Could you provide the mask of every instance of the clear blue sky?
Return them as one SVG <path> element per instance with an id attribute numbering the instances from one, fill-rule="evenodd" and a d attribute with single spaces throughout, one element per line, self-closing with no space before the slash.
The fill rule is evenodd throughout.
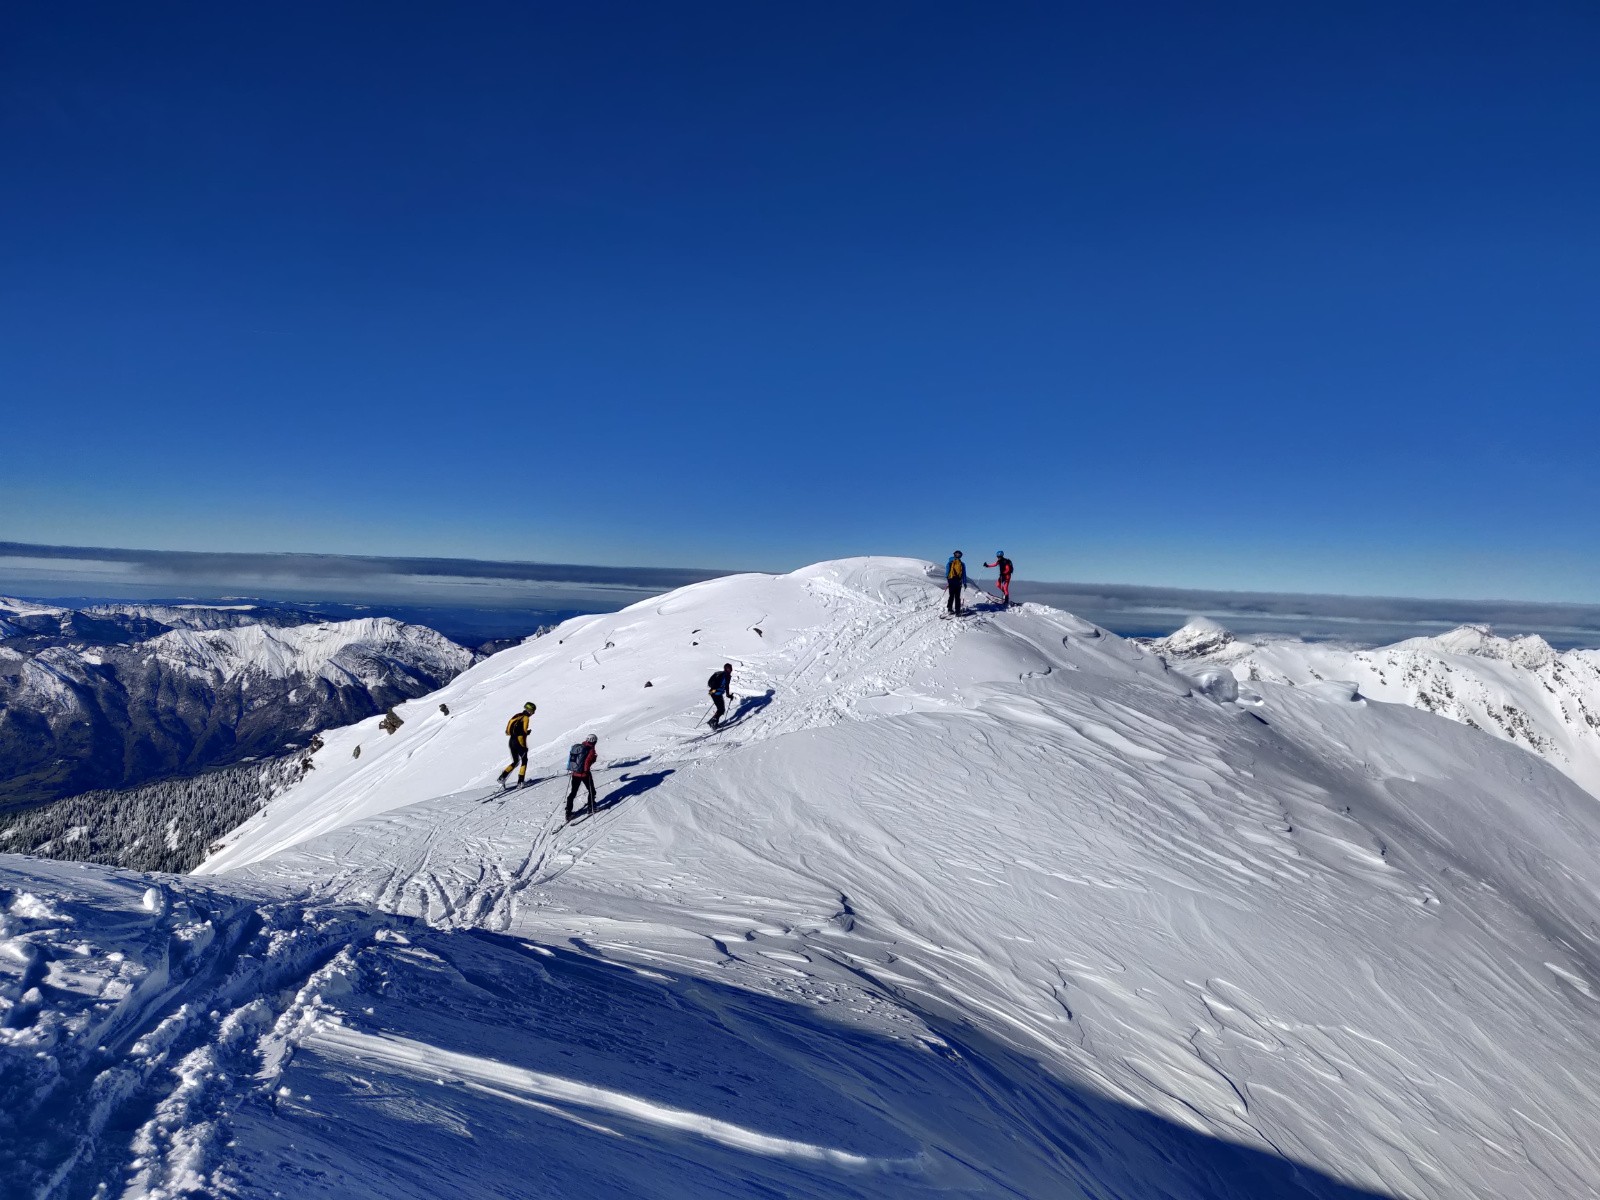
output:
<path id="1" fill-rule="evenodd" d="M 9 4 L 0 16 L 0 538 L 73 544 L 394 554 L 772 568 L 855 552 L 1012 554 L 1024 576 L 1235 588 L 1600 600 L 1600 8 L 1593 4 L 839 4 L 373 3 Z"/>

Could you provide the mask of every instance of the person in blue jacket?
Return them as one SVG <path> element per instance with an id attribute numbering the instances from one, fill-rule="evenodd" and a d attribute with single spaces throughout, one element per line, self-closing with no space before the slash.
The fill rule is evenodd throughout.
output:
<path id="1" fill-rule="evenodd" d="M 962 551 L 956 550 L 947 562 L 945 578 L 947 586 L 947 613 L 951 615 L 961 615 L 963 611 L 962 604 L 962 591 L 966 582 L 966 570 L 962 557 Z"/>

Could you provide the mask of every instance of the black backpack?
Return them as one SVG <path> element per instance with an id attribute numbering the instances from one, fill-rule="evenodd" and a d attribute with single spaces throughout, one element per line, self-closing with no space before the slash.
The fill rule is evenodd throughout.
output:
<path id="1" fill-rule="evenodd" d="M 577 743 L 570 748 L 567 766 L 567 771 L 575 775 L 583 772 L 588 752 L 590 748 L 587 743 Z"/>
<path id="2" fill-rule="evenodd" d="M 712 674 L 708 680 L 708 689 L 713 692 L 724 689 L 726 682 L 725 673 L 721 671 L 717 671 Z"/>

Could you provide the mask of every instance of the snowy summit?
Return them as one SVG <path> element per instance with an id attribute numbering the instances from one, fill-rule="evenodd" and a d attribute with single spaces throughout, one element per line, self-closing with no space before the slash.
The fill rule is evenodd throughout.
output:
<path id="1" fill-rule="evenodd" d="M 1239 649 L 1214 628 L 1163 655 L 1048 607 L 977 602 L 968 618 L 940 619 L 939 570 L 916 560 L 865 558 L 701 583 L 609 615 L 583 617 L 477 664 L 382 728 L 376 718 L 324 734 L 311 771 L 220 844 L 193 879 L 0 858 L 1 1192 L 37 1196 L 525 1196 L 1128 1197 L 1591 1197 L 1600 1165 L 1600 804 L 1558 769 L 1503 736 L 1325 679 L 1287 680 L 1211 660 Z M 568 824 L 561 815 L 567 747 L 597 736 L 599 811 Z M 532 701 L 529 788 L 500 791 L 508 719 Z M 734 665 L 729 723 L 708 729 L 707 673 Z"/>

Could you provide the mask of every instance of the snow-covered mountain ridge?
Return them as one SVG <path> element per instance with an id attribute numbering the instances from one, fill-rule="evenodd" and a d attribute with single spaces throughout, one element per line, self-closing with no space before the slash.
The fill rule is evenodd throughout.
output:
<path id="1" fill-rule="evenodd" d="M 1198 618 L 1168 637 L 1148 643 L 1182 670 L 1196 670 L 1201 663 L 1228 667 L 1242 683 L 1268 682 L 1301 686 L 1331 681 L 1348 682 L 1369 698 L 1412 706 L 1484 730 L 1545 758 L 1595 796 L 1600 798 L 1600 651 L 1580 648 L 1558 653 L 1540 636 L 1497 637 L 1487 626 L 1466 625 L 1436 636 L 1409 639 L 1390 646 L 1368 649 L 1276 638 L 1242 641 L 1214 622 Z"/>
<path id="2" fill-rule="evenodd" d="M 245 624 L 261 624 L 283 626 L 314 623 L 317 618 L 309 612 L 250 603 L 222 604 L 187 603 L 143 603 L 118 602 L 93 605 L 83 610 L 91 616 L 141 618 L 157 622 L 170 628 L 209 629 L 229 628 Z"/>
<path id="3" fill-rule="evenodd" d="M 27 803 L 55 799 L 96 787 L 117 787 L 273 752 L 328 725 L 340 724 L 432 690 L 471 664 L 474 655 L 434 631 L 387 618 L 289 624 L 303 615 L 270 609 L 171 609 L 152 606 L 107 606 L 81 612 L 4 600 L 0 605 L 9 633 L 0 632 L 0 803 Z M 195 627 L 173 627 L 162 618 L 193 621 Z"/>
<path id="4" fill-rule="evenodd" d="M 207 631 L 179 629 L 145 643 L 150 652 L 162 661 L 192 674 L 223 678 L 242 673 L 273 679 L 321 680 L 338 686 L 376 686 L 391 674 L 396 663 L 403 663 L 412 670 L 444 678 L 468 666 L 473 654 L 432 630 L 386 617 L 374 617 L 335 622 L 321 622 L 280 628 L 257 624 Z"/>
<path id="5" fill-rule="evenodd" d="M 1551 766 L 1480 730 L 1335 686 L 1256 683 L 1238 697 L 1068 614 L 1027 605 L 944 622 L 927 563 L 872 558 L 703 583 L 607 616 L 582 618 L 479 664 L 415 705 L 392 736 L 370 719 L 327 734 L 312 772 L 229 837 L 196 879 L 138 880 L 116 873 L 0 859 L 8 1013 L 0 1042 L 6 1175 L 45 1196 L 328 1195 L 392 1199 L 443 1195 L 1201 1197 L 1579 1197 L 1600 1177 L 1600 806 Z M 560 818 L 565 747 L 591 730 L 600 736 L 600 812 L 568 826 Z M 506 717 L 534 699 L 534 788 L 499 793 Z M 737 712 L 722 732 L 704 730 L 706 674 L 733 661 Z"/>
<path id="6" fill-rule="evenodd" d="M 50 646 L 31 656 L 13 652 L 10 659 L 20 665 L 21 677 L 10 703 L 77 707 L 76 685 L 88 685 L 97 668 L 153 660 L 193 677 L 224 680 L 246 675 L 278 680 L 297 677 L 304 683 L 319 679 L 338 686 L 369 686 L 382 681 L 392 664 L 404 662 L 410 669 L 445 676 L 465 668 L 473 654 L 429 629 L 384 617 L 280 627 L 252 624 L 205 630 L 177 629 L 137 643 L 137 651 L 103 649 L 88 653 L 76 646 Z"/>

